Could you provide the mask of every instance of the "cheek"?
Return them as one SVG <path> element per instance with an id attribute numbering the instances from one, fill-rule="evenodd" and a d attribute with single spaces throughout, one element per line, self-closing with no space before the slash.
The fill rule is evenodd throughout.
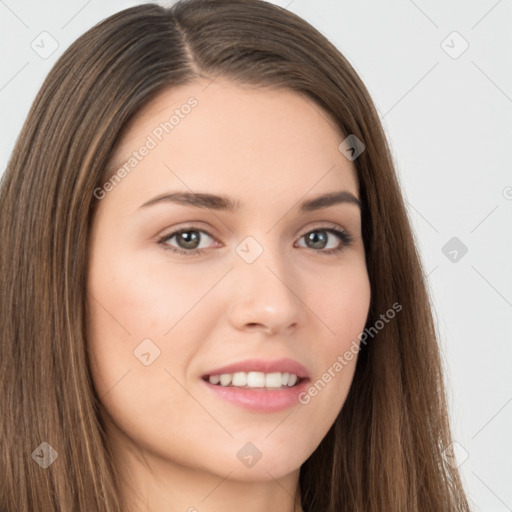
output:
<path id="1" fill-rule="evenodd" d="M 340 273 L 335 279 L 331 274 L 330 279 L 319 280 L 318 284 L 324 286 L 315 288 L 315 292 L 311 294 L 308 304 L 321 321 L 323 334 L 319 339 L 315 351 L 318 362 L 315 366 L 315 375 L 306 391 L 299 400 L 317 419 L 320 431 L 327 431 L 339 413 L 348 394 L 354 373 L 360 345 L 359 336 L 364 329 L 370 305 L 371 292 L 369 280 L 365 265 L 361 263 L 344 269 L 340 269 Z"/>
<path id="2" fill-rule="evenodd" d="M 327 274 L 323 277 L 317 275 L 315 287 L 311 287 L 308 296 L 308 305 L 318 318 L 322 321 L 324 334 L 322 338 L 325 344 L 325 352 L 332 355 L 335 351 L 343 350 L 346 346 L 350 346 L 353 340 L 363 331 L 369 310 L 371 294 L 369 277 L 363 260 L 350 265 L 340 266 L 339 272 Z"/>
<path id="3" fill-rule="evenodd" d="M 199 341 L 208 338 L 208 330 L 217 318 L 207 295 L 225 271 L 208 273 L 185 271 L 178 266 L 171 272 L 166 258 L 155 260 L 143 255 L 130 255 L 129 251 L 116 250 L 116 245 L 98 245 L 91 261 L 88 282 L 88 342 L 93 376 L 100 395 L 106 392 L 129 371 L 131 380 L 137 374 L 148 386 L 157 384 L 153 380 L 158 372 L 163 373 L 164 380 L 169 377 L 164 368 L 181 380 L 190 362 L 200 348 Z M 155 361 L 149 366 L 143 366 L 144 357 Z"/>
<path id="4" fill-rule="evenodd" d="M 185 382 L 185 370 L 199 348 L 194 345 L 194 339 L 199 339 L 184 330 L 188 325 L 185 317 L 191 308 L 206 291 L 204 280 L 185 279 L 177 272 L 173 275 L 161 275 L 143 261 L 132 258 L 119 259 L 113 250 L 101 250 L 102 257 L 93 261 L 89 269 L 87 315 L 88 329 L 87 336 L 93 382 L 103 407 L 113 421 L 141 442 L 169 429 L 170 412 L 176 408 L 185 416 L 198 415 L 197 406 L 176 382 Z M 163 447 L 169 439 L 160 439 Z M 151 417 L 150 423 L 144 420 Z"/>
<path id="5" fill-rule="evenodd" d="M 165 256 L 156 258 L 153 254 L 129 255 L 122 256 L 115 253 L 115 248 L 109 247 L 109 250 L 101 250 L 102 257 L 92 262 L 88 284 L 89 300 L 91 307 L 91 321 L 97 339 L 109 340 L 113 347 L 117 342 L 117 348 L 128 345 L 134 348 L 137 343 L 146 338 L 160 340 L 165 343 L 186 324 L 188 320 L 200 311 L 200 320 L 205 320 L 210 310 L 202 306 L 203 300 L 224 272 L 204 272 L 192 271 L 178 265 L 171 267 Z"/>
<path id="6" fill-rule="evenodd" d="M 200 296 L 205 280 L 191 277 L 186 279 L 177 272 L 172 274 L 168 272 L 160 273 L 142 261 L 125 259 L 116 263 L 109 264 L 105 260 L 97 269 L 92 271 L 89 286 L 90 292 L 99 306 L 103 306 L 103 312 L 99 311 L 105 325 L 117 323 L 120 329 L 115 330 L 120 334 L 128 332 L 139 337 L 151 334 L 162 336 L 169 330 Z"/>

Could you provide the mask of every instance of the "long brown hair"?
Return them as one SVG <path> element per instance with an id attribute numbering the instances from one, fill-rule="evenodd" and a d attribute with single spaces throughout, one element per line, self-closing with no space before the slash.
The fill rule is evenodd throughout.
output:
<path id="1" fill-rule="evenodd" d="M 288 89 L 299 92 L 330 114 L 345 135 L 352 134 L 365 143 L 365 151 L 355 160 L 363 209 L 363 236 L 372 294 L 367 326 L 372 326 L 393 303 L 403 306 L 398 316 L 368 342 L 359 353 L 354 379 L 344 407 L 325 438 L 300 470 L 301 503 L 306 512 L 432 512 L 469 510 L 457 470 L 444 461 L 443 450 L 451 443 L 440 358 L 425 280 L 383 130 L 367 90 L 349 63 L 323 35 L 297 16 L 281 8 L 259 0 L 187 0 L 168 8 L 147 4 L 123 10 L 90 29 L 65 51 L 49 74 L 35 100 L 18 139 L 0 187 L 0 267 L 2 275 L 0 329 L 0 468 L 1 480 L 0 509 L 5 512 L 91 511 L 122 512 L 114 462 L 106 444 L 96 396 L 88 368 L 85 316 L 88 236 L 95 203 L 94 189 L 106 181 L 105 173 L 122 132 L 138 111 L 163 89 L 221 75 L 241 84 Z M 37 457 L 52 464 L 37 464 Z"/>

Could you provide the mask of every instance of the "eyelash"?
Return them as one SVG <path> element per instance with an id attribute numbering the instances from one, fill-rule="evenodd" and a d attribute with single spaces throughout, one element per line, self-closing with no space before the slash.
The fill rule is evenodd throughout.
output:
<path id="1" fill-rule="evenodd" d="M 310 230 L 301 235 L 300 239 L 313 232 L 320 231 L 324 231 L 335 235 L 342 242 L 340 246 L 333 249 L 315 251 L 327 255 L 327 256 L 336 255 L 352 244 L 353 240 L 352 235 L 348 232 L 332 225 L 327 226 L 320 226 Z M 181 256 L 190 256 L 199 255 L 204 253 L 209 249 L 193 249 L 189 250 L 177 249 L 165 243 L 168 240 L 179 234 L 191 231 L 196 231 L 205 234 L 214 239 L 214 237 L 206 231 L 193 226 L 188 226 L 165 235 L 158 239 L 158 243 L 163 246 L 163 250 L 168 250 Z M 310 249 L 314 251 L 316 249 Z"/>

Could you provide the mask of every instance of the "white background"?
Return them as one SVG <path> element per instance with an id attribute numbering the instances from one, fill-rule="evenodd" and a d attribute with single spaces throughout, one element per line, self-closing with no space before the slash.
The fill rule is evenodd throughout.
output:
<path id="1" fill-rule="evenodd" d="M 474 509 L 489 512 L 512 511 L 512 378 L 511 374 L 512 310 L 512 176 L 511 170 L 512 122 L 512 8 L 510 0 L 455 1 L 397 0 L 386 1 L 285 0 L 274 2 L 302 16 L 329 38 L 351 62 L 369 89 L 388 134 L 429 283 L 444 354 L 453 427 L 463 478 Z M 2 173 L 32 101 L 54 62 L 79 35 L 110 14 L 142 2 L 132 1 L 32 1 L 0 0 L 0 168 Z M 58 42 L 58 48 L 47 58 L 40 57 L 30 45 L 40 43 L 43 30 Z M 455 263 L 441 249 L 454 236 L 469 249 L 464 256 L 459 249 Z"/>

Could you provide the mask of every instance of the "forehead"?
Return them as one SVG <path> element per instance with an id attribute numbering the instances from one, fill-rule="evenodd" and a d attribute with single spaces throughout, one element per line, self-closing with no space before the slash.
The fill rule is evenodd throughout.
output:
<path id="1" fill-rule="evenodd" d="M 109 166 L 111 174 L 123 166 L 130 173 L 124 180 L 133 187 L 157 193 L 167 186 L 178 185 L 180 189 L 201 190 L 207 189 L 225 194 L 232 190 L 235 197 L 242 187 L 259 194 L 260 200 L 281 193 L 297 200 L 309 192 L 325 192 L 334 187 L 346 189 L 357 195 L 358 185 L 354 164 L 345 158 L 337 147 L 345 137 L 328 113 L 307 97 L 287 89 L 273 89 L 239 85 L 222 78 L 216 78 L 213 82 L 201 81 L 168 89 L 162 92 L 141 110 L 126 128 Z"/>

